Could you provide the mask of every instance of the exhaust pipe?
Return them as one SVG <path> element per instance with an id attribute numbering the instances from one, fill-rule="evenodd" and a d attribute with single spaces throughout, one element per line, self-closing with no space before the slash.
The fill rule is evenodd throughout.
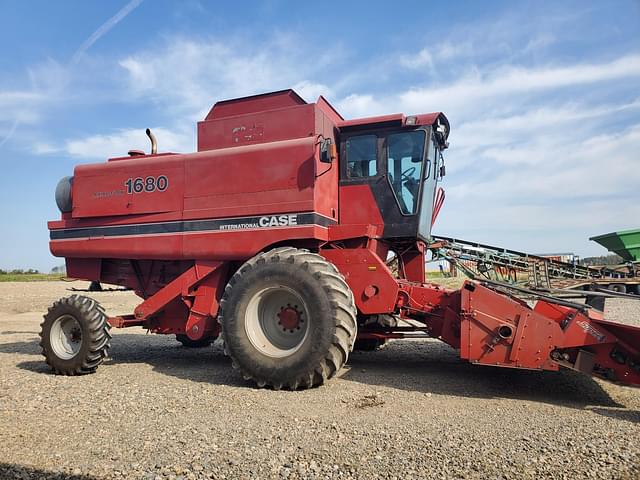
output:
<path id="1" fill-rule="evenodd" d="M 149 138 L 151 142 L 151 153 L 152 155 L 157 154 L 157 141 L 155 136 L 148 127 L 146 130 L 146 134 Z"/>

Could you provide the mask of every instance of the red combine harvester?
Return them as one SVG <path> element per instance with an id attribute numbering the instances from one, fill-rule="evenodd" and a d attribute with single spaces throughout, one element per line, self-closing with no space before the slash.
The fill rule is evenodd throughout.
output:
<path id="1" fill-rule="evenodd" d="M 323 97 L 311 105 L 289 90 L 216 103 L 198 129 L 198 152 L 188 154 L 158 153 L 152 133 L 152 154 L 136 151 L 100 164 L 81 165 L 57 186 L 56 199 L 63 216 L 49 223 L 52 254 L 65 258 L 69 277 L 129 287 L 143 299 L 131 315 L 108 317 L 96 301 L 78 294 L 57 301 L 43 318 L 41 343 L 46 361 L 59 374 L 73 375 L 94 372 L 108 353 L 111 327 L 141 326 L 155 333 L 172 334 L 186 346 L 205 346 L 221 335 L 226 353 L 243 376 L 261 386 L 295 389 L 317 386 L 336 374 L 343 366 L 353 348 L 371 349 L 389 339 L 417 335 L 439 338 L 460 351 L 460 357 L 476 364 L 555 371 L 563 366 L 625 385 L 640 385 L 640 329 L 603 320 L 602 313 L 586 305 L 548 297 L 539 298 L 534 307 L 490 282 L 467 282 L 459 291 L 425 283 L 425 258 L 432 225 L 444 197 L 438 183 L 444 174 L 442 151 L 448 147 L 449 124 L 442 112 L 410 116 L 399 114 L 345 121 Z M 386 262 L 394 253 L 398 266 L 392 270 Z"/>

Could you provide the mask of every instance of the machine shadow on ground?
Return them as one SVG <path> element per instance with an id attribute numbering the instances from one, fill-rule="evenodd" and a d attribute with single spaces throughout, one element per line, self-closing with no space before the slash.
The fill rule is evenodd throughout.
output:
<path id="1" fill-rule="evenodd" d="M 69 473 L 59 472 L 55 472 L 31 467 L 8 463 L 0 463 L 0 478 L 4 480 L 21 479 L 55 480 L 97 480 L 97 477 L 83 474 L 78 475 Z"/>
<path id="2" fill-rule="evenodd" d="M 569 370 L 554 372 L 501 368 L 471 364 L 459 358 L 457 352 L 449 346 L 439 342 L 401 341 L 391 342 L 376 352 L 353 352 L 349 362 L 351 369 L 341 378 L 352 381 L 426 393 L 485 398 L 507 398 L 529 400 L 578 407 L 589 405 L 620 407 L 599 384 L 589 377 Z"/>
<path id="3" fill-rule="evenodd" d="M 192 381 L 243 387 L 250 387 L 231 366 L 230 360 L 224 355 L 222 347 L 217 341 L 213 347 L 203 348 L 184 348 L 171 336 L 118 333 L 114 335 L 108 359 L 99 367 L 98 372 L 104 372 L 108 367 L 126 364 L 148 364 L 156 371 L 163 374 Z M 41 355 L 38 336 L 34 336 L 31 340 L 0 344 L 0 354 L 20 354 L 37 356 L 37 360 L 20 362 L 16 366 L 20 369 L 43 374 L 51 374 L 51 370 Z"/>
<path id="4" fill-rule="evenodd" d="M 352 352 L 347 367 L 336 381 L 348 381 L 415 392 L 476 398 L 502 398 L 534 401 L 580 409 L 588 409 L 602 415 L 640 423 L 640 412 L 630 410 L 613 400 L 605 390 L 591 378 L 573 371 L 547 372 L 496 368 L 469 364 L 459 359 L 456 352 L 446 345 L 433 341 L 391 341 L 377 352 Z M 170 336 L 116 333 L 112 342 L 110 357 L 101 368 L 102 372 L 111 366 L 138 363 L 151 365 L 154 371 L 186 380 L 239 387 L 254 388 L 251 384 L 243 380 L 224 354 L 219 340 L 212 347 L 192 349 L 182 347 Z M 31 340 L 0 344 L 0 353 L 34 355 L 38 359 L 18 363 L 17 368 L 50 375 L 50 370 L 40 355 L 39 337 L 35 335 Z"/>

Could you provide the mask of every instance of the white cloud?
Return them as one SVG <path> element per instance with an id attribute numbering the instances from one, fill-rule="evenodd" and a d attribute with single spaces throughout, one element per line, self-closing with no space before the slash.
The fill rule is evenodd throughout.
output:
<path id="1" fill-rule="evenodd" d="M 41 153 L 63 152 L 73 157 L 90 160 L 126 156 L 129 150 L 134 149 L 149 151 L 150 142 L 145 133 L 145 129 L 136 129 L 120 130 L 110 134 L 96 135 L 84 138 L 69 140 L 59 147 L 43 144 L 37 145 L 36 149 L 40 149 Z M 195 149 L 195 142 L 194 135 L 189 133 L 172 131 L 164 128 L 152 128 L 157 139 L 159 152 L 189 152 Z"/>
<path id="2" fill-rule="evenodd" d="M 351 94 L 337 102 L 338 111 L 346 118 L 363 117 L 386 113 L 393 113 L 388 105 L 377 100 L 373 95 L 363 94 Z"/>
<path id="3" fill-rule="evenodd" d="M 496 170 L 496 176 L 486 181 L 473 182 L 474 189 L 466 191 L 470 195 L 485 190 L 499 193 L 499 198 L 508 198 L 537 197 L 549 200 L 553 198 L 575 198 L 597 191 L 600 197 L 617 193 L 632 193 L 640 183 L 640 171 L 633 166 L 637 163 L 637 152 L 640 148 L 640 123 L 622 132 L 602 134 L 586 139 L 568 134 L 563 141 L 562 134 L 551 140 L 543 135 L 539 136 L 518 148 L 496 148 L 485 151 L 483 160 L 493 162 Z"/>
<path id="4" fill-rule="evenodd" d="M 471 150 L 462 154 L 466 167 L 445 178 L 444 186 L 447 191 L 447 201 L 435 229 L 438 233 L 532 252 L 565 250 L 585 254 L 606 253 L 588 241 L 588 237 L 599 233 L 637 227 L 640 172 L 637 168 L 637 153 L 640 149 L 640 123 L 618 132 L 605 130 L 595 135 L 587 136 L 581 131 L 568 129 L 551 136 L 539 131 L 528 137 L 515 135 L 518 146 Z M 447 165 L 452 166 L 460 160 L 461 154 L 452 149 Z"/>
<path id="5" fill-rule="evenodd" d="M 43 97 L 39 94 L 34 92 L 24 91 L 4 91 L 0 93 L 0 106 L 3 110 L 8 107 L 10 108 L 18 106 L 24 102 L 30 102 L 39 100 Z"/>
<path id="6" fill-rule="evenodd" d="M 47 100 L 44 94 L 38 92 L 25 90 L 23 91 L 0 91 L 0 148 L 10 141 L 21 124 L 33 125 L 39 121 L 41 117 L 41 107 Z"/>
<path id="7" fill-rule="evenodd" d="M 511 167 L 508 172 L 497 176 L 493 184 L 500 183 L 503 187 L 503 195 L 515 194 L 524 192 L 531 197 L 542 195 L 547 199 L 560 198 L 576 198 L 595 193 L 600 196 L 635 192 L 640 182 L 640 171 L 635 166 L 638 160 L 637 153 L 640 149 L 640 123 L 620 132 L 608 132 L 589 138 L 577 138 L 567 135 L 569 142 L 563 142 L 562 137 L 550 142 L 541 136 L 517 151 L 501 150 L 491 150 L 486 152 L 486 156 L 495 160 L 499 166 L 506 165 Z"/>
<path id="8" fill-rule="evenodd" d="M 587 106 L 574 103 L 558 104 L 551 106 L 541 103 L 535 105 L 526 110 L 506 116 L 488 115 L 464 121 L 455 128 L 453 140 L 456 152 L 461 152 L 462 158 L 453 165 L 451 171 L 468 167 L 466 162 L 483 155 L 488 148 L 499 149 L 505 148 L 526 151 L 526 145 L 536 138 L 543 137 L 547 139 L 559 137 L 559 141 L 569 143 L 578 137 L 582 139 L 588 138 L 598 129 L 609 129 L 608 123 L 618 115 L 628 114 L 632 115 L 640 109 L 640 98 L 629 103 L 594 106 Z M 510 158 L 510 162 L 517 163 L 515 156 Z"/>
<path id="9" fill-rule="evenodd" d="M 426 46 L 415 53 L 404 53 L 398 56 L 398 62 L 401 66 L 411 70 L 421 70 L 426 68 L 431 73 L 435 73 L 438 66 L 447 64 L 447 62 L 451 62 L 455 59 L 472 56 L 474 52 L 474 47 L 472 41 L 450 40 L 446 40 L 438 43 L 430 43 Z"/>
<path id="10" fill-rule="evenodd" d="M 435 45 L 434 51 L 438 60 L 452 60 L 452 59 L 464 56 L 468 56 L 472 54 L 474 50 L 472 42 L 468 41 L 463 42 L 458 40 L 454 42 L 450 41 L 445 41 Z"/>
<path id="11" fill-rule="evenodd" d="M 473 209 L 474 214 L 470 216 L 468 204 L 457 203 L 453 200 L 446 202 L 436 223 L 434 234 L 459 238 L 534 253 L 561 251 L 569 251 L 585 256 L 606 254 L 605 250 L 588 240 L 589 236 L 631 228 L 637 228 L 637 208 L 628 202 L 611 200 L 610 198 L 600 199 L 593 195 L 579 204 L 558 202 L 552 203 L 523 204 L 516 201 L 512 203 L 487 199 L 477 208 Z"/>
<path id="12" fill-rule="evenodd" d="M 5 122 L 12 124 L 16 122 L 27 124 L 35 123 L 40 117 L 36 107 L 46 100 L 45 96 L 42 93 L 30 91 L 0 91 L 0 123 Z"/>
<path id="13" fill-rule="evenodd" d="M 324 96 L 326 98 L 330 98 L 335 95 L 333 89 L 324 84 L 311 82 L 306 80 L 294 84 L 292 88 L 305 100 L 310 103 L 315 102 L 320 95 Z"/>
<path id="14" fill-rule="evenodd" d="M 547 32 L 537 35 L 533 38 L 529 40 L 523 49 L 523 53 L 527 53 L 536 52 L 549 46 L 553 44 L 556 40 L 555 36 Z"/>
<path id="15" fill-rule="evenodd" d="M 640 55 L 630 54 L 608 62 L 596 63 L 587 63 L 564 66 L 532 67 L 528 68 L 509 65 L 485 71 L 475 69 L 460 80 L 444 86 L 429 86 L 414 88 L 386 99 L 385 103 L 393 103 L 401 105 L 406 111 L 427 111 L 436 107 L 463 113 L 479 110 L 489 104 L 494 108 L 501 102 L 505 102 L 509 96 L 517 95 L 525 97 L 545 91 L 625 79 L 640 78 Z"/>
<path id="16" fill-rule="evenodd" d="M 499 63 L 462 62 L 465 72 L 452 82 L 433 81 L 382 97 L 374 97 L 363 92 L 353 95 L 349 107 L 358 113 L 379 113 L 400 110 L 406 113 L 443 110 L 452 121 L 451 149 L 445 153 L 449 174 L 444 183 L 448 198 L 435 230 L 439 233 L 528 251 L 561 250 L 596 253 L 601 249 L 587 240 L 590 235 L 637 226 L 640 176 L 637 166 L 640 148 L 639 99 L 633 86 L 640 76 L 640 54 L 628 53 L 606 61 L 539 65 L 515 61 L 516 55 L 504 57 Z M 541 35 L 530 40 L 517 55 L 537 54 L 558 40 L 552 35 Z M 434 68 L 437 72 L 440 64 L 433 49 Z"/>
<path id="17" fill-rule="evenodd" d="M 49 143 L 41 142 L 35 142 L 32 147 L 32 152 L 37 155 L 47 155 L 59 153 L 63 150 L 61 148 Z"/>
<path id="18" fill-rule="evenodd" d="M 257 47 L 249 47 L 250 42 L 241 39 L 211 40 L 171 39 L 159 49 L 152 52 L 143 52 L 129 56 L 119 61 L 119 65 L 126 73 L 126 86 L 131 99 L 146 98 L 191 120 L 201 119 L 215 101 L 230 98 L 297 86 L 305 97 L 334 93 L 329 87 L 312 79 L 331 58 L 320 56 L 310 56 L 298 44 L 296 39 L 286 37 L 277 37 Z"/>
<path id="19" fill-rule="evenodd" d="M 410 69 L 420 69 L 425 67 L 430 70 L 433 69 L 433 57 L 431 53 L 431 48 L 425 47 L 417 53 L 413 55 L 401 55 L 399 59 L 399 63 L 403 66 Z"/>
<path id="20" fill-rule="evenodd" d="M 536 23 L 536 19 L 529 15 L 525 18 L 507 14 L 493 19 L 489 22 L 477 22 L 447 26 L 446 32 L 442 37 L 430 30 L 422 48 L 412 53 L 410 48 L 403 47 L 403 52 L 398 55 L 396 63 L 405 68 L 412 70 L 426 70 L 432 75 L 437 76 L 443 72 L 458 72 L 459 67 L 469 66 L 469 64 L 498 64 L 511 63 L 524 58 L 537 57 L 557 41 L 557 37 L 552 31 L 560 25 L 566 28 L 571 19 L 554 12 L 553 14 L 545 15 L 543 24 Z"/>

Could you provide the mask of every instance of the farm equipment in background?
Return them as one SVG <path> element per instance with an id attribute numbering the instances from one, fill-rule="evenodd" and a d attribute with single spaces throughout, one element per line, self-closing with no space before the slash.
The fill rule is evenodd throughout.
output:
<path id="1" fill-rule="evenodd" d="M 458 291 L 425 282 L 425 256 L 431 237 L 431 228 L 445 195 L 438 185 L 444 174 L 443 151 L 448 147 L 449 123 L 441 112 L 408 116 L 396 114 L 345 121 L 323 97 L 308 105 L 292 89 L 216 103 L 198 129 L 198 152 L 189 154 L 159 153 L 153 135 L 151 155 L 138 151 L 98 164 L 76 166 L 74 176 L 61 180 L 55 193 L 62 219 L 49 222 L 51 252 L 65 258 L 68 276 L 131 288 L 143 299 L 131 315 L 109 317 L 94 300 L 77 294 L 57 301 L 44 317 L 40 341 L 47 363 L 59 374 L 73 375 L 94 372 L 106 356 L 111 340 L 109 328 L 139 326 L 156 333 L 173 335 L 186 346 L 206 346 L 220 335 L 235 368 L 258 385 L 295 390 L 319 385 L 342 369 L 353 347 L 371 348 L 391 338 L 427 336 L 440 339 L 459 350 L 461 358 L 477 364 L 548 371 L 566 367 L 622 384 L 640 386 L 640 329 L 603 320 L 603 313 L 587 305 L 538 293 L 534 308 L 516 296 L 517 291 L 489 281 L 468 281 Z M 386 261 L 393 254 L 397 259 L 397 271 L 392 273 Z"/>
<path id="2" fill-rule="evenodd" d="M 508 284 L 524 286 L 535 290 L 562 296 L 586 297 L 589 304 L 602 310 L 604 309 L 604 299 L 610 297 L 628 297 L 633 295 L 640 300 L 640 263 L 637 259 L 639 251 L 619 246 L 618 234 L 609 234 L 605 236 L 595 237 L 590 240 L 605 238 L 616 242 L 614 252 L 623 254 L 628 263 L 612 266 L 586 266 L 576 262 L 567 262 L 551 256 L 536 255 L 484 244 L 446 237 L 435 237 L 429 247 L 433 254 L 433 261 L 446 260 L 451 264 L 454 270 L 460 270 L 471 278 L 482 278 Z M 640 235 L 638 231 L 628 231 Z"/>
<path id="3" fill-rule="evenodd" d="M 621 257 L 626 263 L 615 266 L 604 266 L 598 268 L 602 273 L 596 282 L 599 286 L 622 293 L 629 293 L 640 295 L 640 229 L 635 229 L 601 235 L 589 238 Z"/>
<path id="4" fill-rule="evenodd" d="M 635 263 L 640 263 L 640 229 L 629 230 L 610 233 L 592 237 L 591 236 L 590 240 L 597 242 L 611 252 L 617 254 L 625 261 Z"/>

